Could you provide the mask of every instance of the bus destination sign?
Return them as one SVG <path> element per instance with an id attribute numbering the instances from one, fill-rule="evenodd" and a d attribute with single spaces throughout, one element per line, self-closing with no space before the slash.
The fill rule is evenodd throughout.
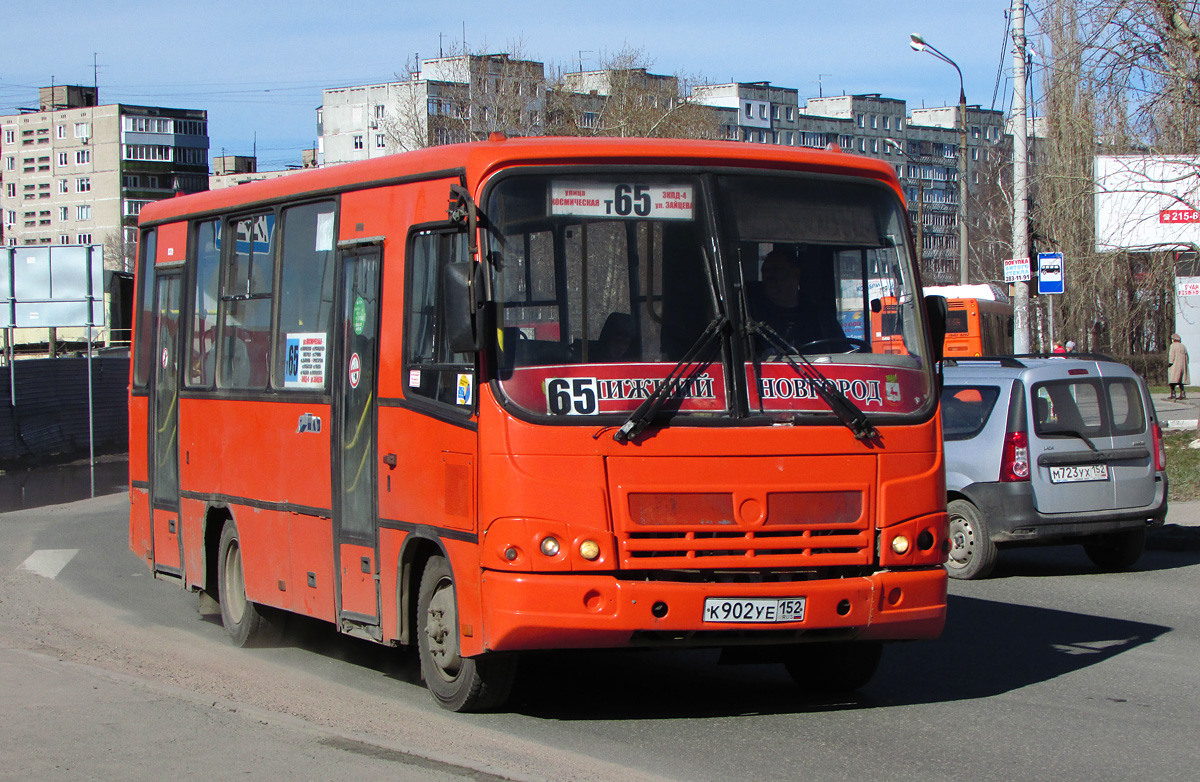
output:
<path id="1" fill-rule="evenodd" d="M 693 187 L 689 185 L 670 185 L 573 181 L 554 181 L 551 186 L 550 214 L 555 215 L 625 219 L 692 220 L 694 211 Z"/>

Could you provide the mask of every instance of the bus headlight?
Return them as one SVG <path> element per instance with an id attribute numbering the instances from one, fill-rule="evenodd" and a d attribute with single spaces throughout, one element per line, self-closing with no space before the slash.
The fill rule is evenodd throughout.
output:
<path id="1" fill-rule="evenodd" d="M 906 536 L 901 534 L 893 538 L 891 545 L 893 551 L 898 555 L 904 555 L 909 551 L 910 545 L 910 541 Z"/>
<path id="2" fill-rule="evenodd" d="M 545 536 L 540 543 L 540 550 L 545 556 L 552 557 L 556 556 L 560 550 L 560 546 L 558 540 L 552 536 Z"/>
<path id="3" fill-rule="evenodd" d="M 579 553 L 582 558 L 588 561 L 594 561 L 600 556 L 600 546 L 596 541 L 588 539 L 579 544 Z"/>

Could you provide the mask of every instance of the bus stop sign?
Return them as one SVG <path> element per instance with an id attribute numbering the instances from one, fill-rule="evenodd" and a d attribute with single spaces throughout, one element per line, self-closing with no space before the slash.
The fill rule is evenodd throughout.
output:
<path id="1" fill-rule="evenodd" d="M 1039 272 L 1038 279 L 1038 294 L 1062 294 L 1064 290 L 1063 265 L 1063 253 L 1038 253 Z"/>

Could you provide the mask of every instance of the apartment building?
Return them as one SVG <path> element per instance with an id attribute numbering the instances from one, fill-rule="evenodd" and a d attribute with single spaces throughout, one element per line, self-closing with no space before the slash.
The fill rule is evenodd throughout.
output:
<path id="1" fill-rule="evenodd" d="M 39 89 L 39 107 L 0 117 L 0 235 L 6 245 L 98 244 L 131 249 L 136 235 L 136 218 L 144 205 L 155 200 L 208 189 L 208 158 L 207 111 L 100 103 L 94 87 L 56 86 Z M 106 265 L 120 270 L 133 260 L 128 253 L 106 253 Z"/>
<path id="2" fill-rule="evenodd" d="M 543 62 L 513 59 L 506 54 L 444 56 L 420 61 L 420 69 L 409 80 L 323 90 L 322 105 L 318 111 L 318 164 L 326 165 L 366 159 L 427 146 L 462 142 L 485 137 L 495 129 L 513 135 L 540 135 L 544 102 L 545 78 Z"/>

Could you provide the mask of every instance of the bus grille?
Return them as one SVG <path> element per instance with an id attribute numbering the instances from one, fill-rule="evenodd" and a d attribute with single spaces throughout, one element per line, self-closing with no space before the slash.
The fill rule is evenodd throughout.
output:
<path id="1" fill-rule="evenodd" d="M 767 494 L 763 503 L 755 498 L 743 499 L 736 511 L 732 493 L 702 493 L 680 494 L 632 493 L 628 495 L 628 514 L 619 538 L 622 569 L 822 567 L 869 564 L 873 557 L 873 536 L 861 491 L 834 491 L 830 492 L 784 492 Z"/>

